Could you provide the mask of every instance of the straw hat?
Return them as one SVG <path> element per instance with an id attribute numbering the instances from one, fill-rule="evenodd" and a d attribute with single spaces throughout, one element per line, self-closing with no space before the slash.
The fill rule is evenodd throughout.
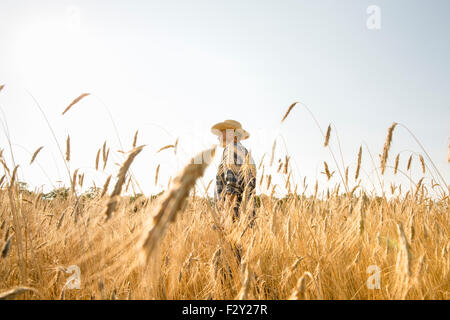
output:
<path id="1" fill-rule="evenodd" d="M 217 123 L 211 128 L 211 132 L 216 135 L 220 136 L 222 131 L 229 129 L 231 129 L 235 130 L 236 135 L 240 140 L 244 140 L 248 138 L 249 138 L 250 134 L 245 130 L 243 129 L 241 124 L 237 121 L 233 120 L 225 120 L 225 121 Z"/>

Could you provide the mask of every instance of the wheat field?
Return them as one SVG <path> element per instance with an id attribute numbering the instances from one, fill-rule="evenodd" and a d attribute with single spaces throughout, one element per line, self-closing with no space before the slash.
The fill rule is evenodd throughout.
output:
<path id="1" fill-rule="evenodd" d="M 313 195 L 302 194 L 304 183 L 292 179 L 287 155 L 279 170 L 289 191 L 284 198 L 276 198 L 273 193 L 258 195 L 255 224 L 251 228 L 247 222 L 248 210 L 242 210 L 240 219 L 233 224 L 230 213 L 215 210 L 207 191 L 193 188 L 209 163 L 189 163 L 173 180 L 165 194 L 149 197 L 124 192 L 134 177 L 130 170 L 132 163 L 144 146 L 136 146 L 136 137 L 119 170 L 110 174 L 117 177 L 114 186 L 109 175 L 103 187 L 94 187 L 82 194 L 76 191 L 83 185 L 84 175 L 71 171 L 71 185 L 46 194 L 24 189 L 16 178 L 17 168 L 1 160 L 4 173 L 0 183 L 0 245 L 2 250 L 0 260 L 0 298 L 5 299 L 357 299 L 449 299 L 449 209 L 448 186 L 434 182 L 430 186 L 422 179 L 414 182 L 406 193 L 388 197 L 389 190 L 380 196 L 359 186 L 349 187 L 348 174 L 358 180 L 362 149 L 359 150 L 357 172 L 346 172 L 342 182 L 326 192 L 320 192 L 317 183 Z M 389 151 L 396 123 L 388 131 L 379 170 L 381 180 L 390 160 L 397 175 L 399 158 L 392 160 Z M 96 155 L 96 168 L 102 167 L 108 160 L 109 151 L 102 149 Z M 257 182 L 273 190 L 271 177 L 258 170 Z M 70 276 L 76 274 L 70 266 L 79 267 L 79 288 L 73 288 Z M 70 136 L 66 146 L 65 160 L 70 162 Z M 330 126 L 324 135 L 324 146 L 329 147 Z M 65 113 L 85 96 L 81 96 L 65 109 Z M 324 162 L 324 173 L 331 176 L 328 163 Z M 283 117 L 283 122 L 293 109 L 293 103 Z M 39 156 L 39 148 L 32 157 L 31 163 Z M 426 159 L 420 156 L 424 172 Z M 438 190 L 437 196 L 430 190 Z M 213 188 L 213 183 L 204 189 Z"/>

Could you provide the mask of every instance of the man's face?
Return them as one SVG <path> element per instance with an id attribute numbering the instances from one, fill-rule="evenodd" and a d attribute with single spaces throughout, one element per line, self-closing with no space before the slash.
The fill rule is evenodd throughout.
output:
<path id="1" fill-rule="evenodd" d="M 221 131 L 221 135 L 217 138 L 219 138 L 219 141 L 222 147 L 224 147 L 228 144 L 234 141 L 235 134 L 233 129 L 226 129 L 228 130 L 223 130 Z"/>

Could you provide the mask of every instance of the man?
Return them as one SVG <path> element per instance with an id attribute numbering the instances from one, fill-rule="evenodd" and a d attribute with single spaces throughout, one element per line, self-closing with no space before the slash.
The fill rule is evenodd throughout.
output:
<path id="1" fill-rule="evenodd" d="M 219 165 L 216 177 L 215 199 L 216 207 L 226 209 L 233 208 L 233 223 L 239 217 L 240 213 L 245 213 L 245 210 L 249 209 L 249 216 L 251 225 L 253 225 L 253 221 L 255 217 L 255 209 L 256 167 L 251 155 L 247 150 L 239 141 L 247 139 L 250 136 L 248 132 L 244 130 L 239 122 L 234 120 L 226 120 L 216 124 L 211 129 L 212 133 L 218 136 L 220 144 L 224 149 L 221 161 Z"/>

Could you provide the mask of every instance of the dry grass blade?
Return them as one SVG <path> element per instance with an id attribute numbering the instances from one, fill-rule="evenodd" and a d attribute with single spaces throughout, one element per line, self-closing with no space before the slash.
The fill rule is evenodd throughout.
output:
<path id="1" fill-rule="evenodd" d="M 381 173 L 384 174 L 388 157 L 389 150 L 391 145 L 393 134 L 393 132 L 397 124 L 397 123 L 394 122 L 388 130 L 388 132 L 384 146 L 383 151 L 383 153 L 381 159 Z"/>
<path id="2" fill-rule="evenodd" d="M 164 150 L 171 148 L 175 148 L 175 146 L 173 145 L 167 145 L 163 147 L 158 150 L 157 153 L 158 153 Z"/>
<path id="3" fill-rule="evenodd" d="M 331 130 L 331 125 L 329 125 L 327 129 L 326 135 L 325 138 L 324 147 L 327 147 L 329 143 L 330 136 Z"/>
<path id="4" fill-rule="evenodd" d="M 110 218 L 115 210 L 117 202 L 117 198 L 118 198 L 121 192 L 123 185 L 125 182 L 127 172 L 131 164 L 136 156 L 141 152 L 144 147 L 144 145 L 132 150 L 120 169 L 117 177 L 118 179 L 108 202 L 107 207 L 105 211 L 106 219 Z"/>
<path id="5" fill-rule="evenodd" d="M 0 91 L 2 91 L 5 86 L 6 85 L 0 85 Z"/>
<path id="6" fill-rule="evenodd" d="M 291 111 L 298 102 L 295 102 L 291 104 L 283 117 L 281 121 L 281 122 L 285 122 L 284 121 L 288 116 Z"/>
<path id="7" fill-rule="evenodd" d="M 34 288 L 24 287 L 17 287 L 0 293 L 0 300 L 5 300 L 12 299 L 18 295 L 22 294 L 28 291 L 29 291 L 33 292 L 37 294 L 38 292 Z"/>
<path id="8" fill-rule="evenodd" d="M 191 190 L 194 186 L 197 179 L 202 176 L 205 170 L 209 164 L 215 152 L 215 146 L 214 148 L 204 151 L 192 159 L 190 163 L 186 166 L 180 174 L 175 178 L 171 189 L 165 192 L 156 209 L 149 230 L 143 234 L 143 239 L 141 247 L 145 257 L 147 263 L 164 234 L 170 223 L 174 222 L 179 211 L 182 207 Z M 196 159 L 200 159 L 200 161 L 196 161 Z"/>
<path id="9" fill-rule="evenodd" d="M 42 146 L 38 148 L 34 153 L 31 159 L 30 164 L 31 165 L 34 161 L 39 153 L 43 148 L 43 146 Z"/>
<path id="10" fill-rule="evenodd" d="M 70 103 L 63 112 L 62 115 L 64 115 L 70 108 L 81 100 L 85 97 L 91 94 L 89 93 L 84 93 L 82 94 Z"/>

